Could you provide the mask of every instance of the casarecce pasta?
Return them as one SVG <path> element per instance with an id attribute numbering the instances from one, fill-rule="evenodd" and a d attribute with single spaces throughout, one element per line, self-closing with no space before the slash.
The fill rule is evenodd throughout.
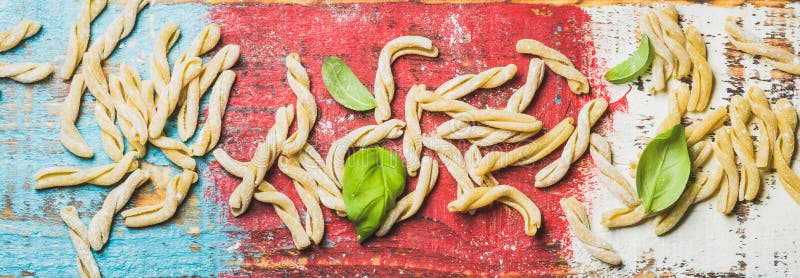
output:
<path id="1" fill-rule="evenodd" d="M 723 108 L 717 108 L 709 114 L 705 115 L 703 119 L 693 123 L 686 127 L 686 131 L 685 132 L 687 140 L 687 145 L 691 146 L 702 140 L 706 135 L 711 133 L 722 127 L 724 123 L 729 118 L 727 110 Z"/>
<path id="2" fill-rule="evenodd" d="M 406 171 L 411 176 L 416 176 L 418 171 L 421 166 L 420 156 L 422 151 L 422 131 L 420 125 L 420 119 L 422 115 L 422 110 L 415 99 L 418 92 L 426 90 L 424 85 L 413 85 L 407 94 L 404 104 L 405 112 L 405 121 L 406 125 L 402 140 L 404 157 L 406 162 Z"/>
<path id="3" fill-rule="evenodd" d="M 403 36 L 394 39 L 386 44 L 380 53 L 373 92 L 375 96 L 376 106 L 374 114 L 377 124 L 387 120 L 392 116 L 390 104 L 394 96 L 395 90 L 395 86 L 394 79 L 391 68 L 391 64 L 399 57 L 405 55 L 419 55 L 429 57 L 434 57 L 438 56 L 438 48 L 433 45 L 431 40 L 427 38 L 418 36 Z"/>
<path id="4" fill-rule="evenodd" d="M 581 157 L 588 147 L 591 133 L 591 128 L 599 119 L 604 113 L 608 105 L 606 100 L 599 98 L 589 102 L 583 107 L 579 113 L 577 126 L 570 137 L 565 144 L 561 157 L 557 160 L 546 166 L 536 174 L 536 179 L 535 186 L 539 188 L 547 187 L 553 185 L 565 176 L 571 164 Z"/>
<path id="5" fill-rule="evenodd" d="M 222 121 L 228 101 L 233 83 L 236 77 L 233 71 L 227 70 L 222 72 L 213 86 L 208 107 L 208 115 L 206 119 L 205 125 L 201 128 L 195 141 L 189 148 L 189 154 L 193 156 L 203 156 L 216 146 L 219 140 L 222 127 Z"/>
<path id="6" fill-rule="evenodd" d="M 463 122 L 479 122 L 485 125 L 500 129 L 523 132 L 530 132 L 535 133 L 541 129 L 541 122 L 532 116 L 526 114 L 492 109 L 478 109 L 465 102 L 455 100 L 447 99 L 431 92 L 423 90 L 417 90 L 414 95 L 416 101 L 422 110 L 434 112 L 443 112 L 456 119 Z M 451 133 L 446 126 L 440 125 L 437 129 L 437 133 L 441 132 L 447 134 Z"/>
<path id="7" fill-rule="evenodd" d="M 237 45 L 226 45 L 213 57 L 211 61 L 203 66 L 200 73 L 186 89 L 185 98 L 178 115 L 177 122 L 179 136 L 184 142 L 193 136 L 196 129 L 200 106 L 200 100 L 207 90 L 218 77 L 220 73 L 231 68 L 238 60 L 240 55 L 240 47 Z"/>
<path id="8" fill-rule="evenodd" d="M 125 218 L 125 226 L 139 228 L 158 224 L 169 220 L 175 213 L 177 209 L 187 196 L 191 185 L 197 182 L 198 176 L 195 172 L 184 169 L 181 173 L 174 176 L 170 179 L 166 187 L 166 191 L 165 198 L 162 203 L 148 206 L 136 207 L 123 211 L 120 214 Z"/>
<path id="9" fill-rule="evenodd" d="M 463 156 L 456 146 L 445 140 L 428 136 L 423 136 L 423 143 L 425 147 L 434 151 L 442 162 L 455 181 L 458 188 L 457 195 L 459 198 L 467 191 L 475 186 L 471 179 Z"/>
<path id="10" fill-rule="evenodd" d="M 115 110 L 122 133 L 128 140 L 129 145 L 134 149 L 139 152 L 140 158 L 143 157 L 146 151 L 145 145 L 148 140 L 148 136 L 147 123 L 139 110 L 126 99 L 130 96 L 139 95 L 139 91 L 129 91 L 124 91 L 123 86 L 118 76 L 111 75 L 109 78 L 109 90 L 111 98 L 114 104 Z M 123 63 L 122 67 L 126 67 Z"/>
<path id="11" fill-rule="evenodd" d="M 571 196 L 570 198 L 561 198 L 560 203 L 561 207 L 575 235 L 583 244 L 589 254 L 605 263 L 612 265 L 617 265 L 621 264 L 621 259 L 609 243 L 596 237 L 591 231 L 588 214 L 582 204 Z"/>
<path id="12" fill-rule="evenodd" d="M 443 128 L 437 132 L 449 132 L 447 133 L 438 133 L 439 137 L 450 139 L 468 139 L 474 144 L 480 146 L 491 146 L 502 142 L 513 143 L 519 142 L 528 138 L 536 134 L 535 132 L 519 132 L 499 129 L 483 126 L 473 126 L 456 119 L 452 119 L 441 125 Z M 542 80 L 544 72 L 544 63 L 542 60 L 533 58 L 530 62 L 528 75 L 526 79 L 526 83 L 520 88 L 510 97 L 504 110 L 510 112 L 523 113 L 532 100 Z"/>
<path id="13" fill-rule="evenodd" d="M 640 16 L 639 26 L 642 33 L 647 35 L 655 53 L 655 56 L 652 63 L 652 79 L 649 88 L 650 92 L 665 90 L 671 71 L 677 66 L 674 57 L 672 53 L 664 41 L 660 22 L 655 12 L 651 9 L 646 9 Z"/>
<path id="14" fill-rule="evenodd" d="M 439 171 L 438 165 L 430 156 L 424 156 L 421 160 L 421 164 L 419 176 L 414 190 L 398 201 L 396 205 L 387 213 L 383 222 L 376 232 L 375 236 L 385 236 L 394 225 L 399 222 L 407 219 L 416 214 L 422 205 L 425 199 L 437 182 Z"/>
<path id="15" fill-rule="evenodd" d="M 196 166 L 196 162 L 191 155 L 187 146 L 180 141 L 166 136 L 160 136 L 160 137 L 148 140 L 152 145 L 160 149 L 169 160 L 183 169 L 190 170 L 194 170 Z"/>
<path id="16" fill-rule="evenodd" d="M 297 154 L 300 165 L 316 182 L 318 186 L 318 195 L 319 193 L 321 203 L 328 208 L 333 210 L 340 216 L 345 216 L 345 206 L 343 200 L 342 194 L 332 176 L 325 167 L 325 163 L 316 149 L 312 145 L 307 143 L 301 152 Z"/>
<path id="17" fill-rule="evenodd" d="M 455 200 L 448 204 L 448 210 L 454 212 L 466 212 L 475 210 L 490 205 L 496 201 L 504 204 L 519 212 L 523 218 L 523 227 L 526 235 L 530 236 L 534 236 L 541 224 L 541 214 L 537 206 L 524 194 L 515 188 L 507 185 L 499 185 L 491 187 L 476 187 L 467 189 Z"/>
<path id="18" fill-rule="evenodd" d="M 251 160 L 246 167 L 236 167 L 245 163 L 223 163 L 234 161 L 226 152 L 219 148 L 213 152 L 214 156 L 229 173 L 242 178 L 242 182 L 236 187 L 229 198 L 228 202 L 231 208 L 231 211 L 234 216 L 239 216 L 248 209 L 256 187 L 260 184 L 269 168 L 271 167 L 280 154 L 280 150 L 286 139 L 289 126 L 294 118 L 294 110 L 291 105 L 277 109 L 275 116 L 275 123 L 268 133 L 264 142 L 259 143 Z"/>
<path id="19" fill-rule="evenodd" d="M 105 8 L 107 4 L 107 0 L 82 0 L 77 20 L 70 31 L 68 45 L 67 55 L 61 69 L 61 78 L 66 80 L 71 78 L 82 58 L 89 44 L 89 40 L 91 31 L 91 23 Z"/>
<path id="20" fill-rule="evenodd" d="M 100 278 L 101 274 L 91 251 L 88 239 L 88 233 L 86 228 L 79 218 L 79 216 L 76 208 L 72 206 L 68 206 L 60 209 L 60 216 L 67 226 L 69 235 L 77 254 L 78 273 L 80 277 Z"/>
<path id="21" fill-rule="evenodd" d="M 88 228 L 88 241 L 93 250 L 100 251 L 109 239 L 111 227 L 115 214 L 123 209 L 128 202 L 135 190 L 146 182 L 150 178 L 150 174 L 145 170 L 137 169 L 128 176 L 125 181 L 109 192 L 105 199 L 101 208 L 92 218 Z"/>
<path id="22" fill-rule="evenodd" d="M 202 61 L 199 56 L 211 50 L 218 43 L 220 35 L 219 25 L 211 24 L 205 27 L 194 39 L 188 50 L 182 54 L 174 67 L 167 84 L 162 84 L 164 76 L 163 71 L 168 68 L 168 63 L 164 64 L 166 57 L 166 53 L 174 43 L 169 35 L 171 31 L 170 26 L 165 27 L 160 36 L 160 41 L 157 47 L 157 52 L 153 57 L 153 67 L 159 67 L 157 72 L 160 77 L 156 78 L 161 80 L 155 82 L 156 90 L 158 98 L 154 115 L 149 126 L 149 133 L 151 138 L 156 138 L 160 136 L 166 123 L 168 117 L 173 113 L 181 99 L 185 97 L 189 93 L 183 94 L 185 87 L 191 87 L 191 90 L 199 91 L 201 86 L 200 81 L 194 79 L 203 73 Z M 213 78 L 206 77 L 208 84 L 213 83 Z M 215 77 L 218 72 L 213 72 Z M 235 55 L 237 59 L 239 55 Z M 163 56 L 161 49 L 163 49 Z"/>
<path id="23" fill-rule="evenodd" d="M 700 32 L 693 26 L 688 26 L 685 31 L 686 41 L 686 49 L 692 64 L 692 74 L 691 91 L 688 103 L 687 110 L 693 112 L 700 112 L 705 111 L 708 107 L 713 86 L 714 75 L 707 60 L 707 52 L 705 43 Z"/>
<path id="24" fill-rule="evenodd" d="M 33 36 L 38 33 L 41 27 L 41 22 L 32 21 L 27 19 L 23 19 L 23 20 L 11 29 L 0 32 L 0 53 L 7 51 L 17 46 L 24 40 Z"/>
<path id="25" fill-rule="evenodd" d="M 150 70 L 155 89 L 159 97 L 168 95 L 167 90 L 168 83 L 170 82 L 170 67 L 167 55 L 177 41 L 180 36 L 180 31 L 177 25 L 174 21 L 169 21 L 163 26 L 156 39 L 153 56 L 151 57 Z"/>
<path id="26" fill-rule="evenodd" d="M 384 139 L 395 139 L 402 135 L 405 122 L 396 119 L 392 119 L 377 125 L 364 126 L 354 130 L 332 143 L 325 159 L 327 172 L 331 174 L 337 184 L 337 187 L 341 188 L 344 171 L 345 157 L 349 149 L 353 147 L 363 147 L 377 143 Z"/>
<path id="27" fill-rule="evenodd" d="M 738 189 L 738 200 L 753 200 L 758 193 L 760 185 L 760 173 L 756 165 L 753 143 L 748 126 L 752 114 L 750 104 L 741 96 L 735 96 L 731 98 L 729 110 L 731 125 L 731 138 L 736 156 L 742 167 Z"/>
<path id="28" fill-rule="evenodd" d="M 466 74 L 457 76 L 440 85 L 433 93 L 449 99 L 459 99 L 470 94 L 479 89 L 486 89 L 495 88 L 503 84 L 514 77 L 517 71 L 517 67 L 513 63 L 502 67 L 494 67 L 483 71 L 477 74 Z"/>
<path id="29" fill-rule="evenodd" d="M 75 124 L 80 112 L 81 98 L 86 87 L 83 75 L 78 74 L 74 77 L 70 85 L 70 90 L 61 106 L 60 117 L 60 140 L 65 148 L 72 153 L 80 157 L 87 158 L 93 157 L 93 149 L 87 144 L 85 140 L 79 132 Z"/>
<path id="30" fill-rule="evenodd" d="M 478 146 L 473 144 L 464 152 L 464 156 L 465 166 L 468 171 L 470 178 L 477 184 L 481 186 L 494 186 L 499 184 L 495 177 L 490 173 L 486 173 L 483 175 L 478 175 L 476 170 L 480 165 L 481 161 L 483 160 L 483 156 Z"/>
<path id="31" fill-rule="evenodd" d="M 737 201 L 738 194 L 740 191 L 739 175 L 734 157 L 734 149 L 732 141 L 732 134 L 731 127 L 723 127 L 715 133 L 716 142 L 714 148 L 714 156 L 721 166 L 724 172 L 720 186 L 720 191 L 717 196 L 716 205 L 717 211 L 723 214 L 729 214 L 733 209 Z"/>
<path id="32" fill-rule="evenodd" d="M 745 98 L 749 103 L 754 119 L 758 126 L 759 136 L 755 151 L 756 166 L 762 170 L 768 170 L 770 167 L 772 154 L 775 150 L 775 141 L 778 135 L 778 128 L 777 117 L 770 107 L 769 101 L 766 97 L 763 91 L 759 87 L 751 86 L 746 93 Z"/>
<path id="33" fill-rule="evenodd" d="M 136 23 L 138 13 L 148 5 L 151 2 L 147 0 L 129 0 L 121 14 L 108 26 L 108 28 L 104 34 L 91 44 L 87 52 L 95 53 L 101 61 L 107 59 L 116 48 L 119 42 L 130 34 Z"/>
<path id="34" fill-rule="evenodd" d="M 325 226 L 321 208 L 319 204 L 320 202 L 317 192 L 317 185 L 315 181 L 305 170 L 301 168 L 299 163 L 296 157 L 282 155 L 278 160 L 278 166 L 281 172 L 290 177 L 299 196 L 306 208 L 305 230 L 315 244 L 319 244 L 324 234 Z"/>
<path id="35" fill-rule="evenodd" d="M 736 23 L 736 19 L 729 16 L 726 20 L 725 29 L 734 47 L 739 50 L 752 55 L 762 56 L 770 65 L 777 69 L 791 74 L 800 75 L 800 63 L 797 56 L 783 49 L 766 43 L 745 30 Z"/>
<path id="36" fill-rule="evenodd" d="M 262 181 L 258 188 L 258 192 L 254 193 L 254 198 L 259 201 L 264 203 L 271 204 L 275 208 L 276 213 L 289 230 L 291 234 L 293 242 L 298 250 L 304 249 L 311 245 L 310 237 L 304 229 L 299 215 L 292 201 L 284 194 L 276 190 L 272 185 L 265 181 Z"/>
<path id="37" fill-rule="evenodd" d="M 797 124 L 797 113 L 791 102 L 785 99 L 778 100 L 773 108 L 778 119 L 778 124 L 779 134 L 775 143 L 775 148 L 773 152 L 774 163 L 773 164 L 778 173 L 778 177 L 784 189 L 795 202 L 800 204 L 800 177 L 792 170 L 791 165 L 792 158 L 795 148 L 795 131 Z"/>
<path id="38" fill-rule="evenodd" d="M 307 71 L 300 62 L 300 56 L 296 53 L 291 53 L 286 57 L 287 77 L 288 82 L 297 99 L 296 104 L 297 131 L 288 138 L 282 148 L 282 152 L 287 155 L 292 155 L 300 152 L 303 148 L 316 121 L 317 115 L 317 109 L 315 100 L 310 90 L 310 83 Z"/>
<path id="39" fill-rule="evenodd" d="M 690 94 L 689 86 L 682 82 L 673 92 L 670 97 L 669 107 L 667 115 L 656 130 L 656 134 L 660 134 L 668 130 L 674 126 L 681 123 L 682 118 L 686 112 Z"/>
<path id="40" fill-rule="evenodd" d="M 52 65 L 41 63 L 24 63 L 12 64 L 0 63 L 0 78 L 8 78 L 21 83 L 33 83 L 48 77 L 52 73 L 54 69 Z"/>
<path id="41" fill-rule="evenodd" d="M 101 131 L 102 141 L 105 152 L 113 160 L 118 161 L 122 158 L 124 149 L 124 142 L 121 133 L 114 123 L 116 116 L 116 112 L 114 102 L 110 94 L 108 84 L 104 73 L 101 67 L 99 58 L 96 53 L 89 52 L 84 55 L 83 70 L 83 74 L 87 86 L 90 92 L 96 99 L 95 112 L 95 116 Z"/>
<path id="42" fill-rule="evenodd" d="M 604 181 L 604 183 L 612 194 L 619 200 L 629 207 L 637 206 L 640 202 L 636 190 L 626 178 L 619 171 L 612 163 L 612 158 L 610 145 L 605 138 L 598 134 L 592 132 L 590 139 L 590 154 Z"/>
<path id="43" fill-rule="evenodd" d="M 567 79 L 568 85 L 574 94 L 584 94 L 589 93 L 590 87 L 587 77 L 579 72 L 572 63 L 566 56 L 554 49 L 548 47 L 538 41 L 530 39 L 524 39 L 517 42 L 516 49 L 519 53 L 535 55 L 543 59 L 546 65 L 557 74 Z"/>
<path id="44" fill-rule="evenodd" d="M 134 151 L 125 154 L 118 162 L 95 167 L 84 170 L 76 167 L 68 167 L 60 166 L 41 169 L 34 174 L 35 183 L 33 188 L 38 189 L 79 185 L 85 183 L 102 186 L 108 186 L 116 183 L 122 179 L 125 174 L 138 168 L 138 161 L 134 160 L 138 154 Z"/>
<path id="45" fill-rule="evenodd" d="M 563 144 L 570 136 L 574 129 L 572 118 L 566 118 L 557 125 L 536 140 L 507 152 L 497 151 L 490 152 L 484 155 L 478 167 L 475 171 L 477 175 L 483 176 L 490 172 L 504 168 L 510 165 L 520 166 L 530 164 L 543 158 Z"/>

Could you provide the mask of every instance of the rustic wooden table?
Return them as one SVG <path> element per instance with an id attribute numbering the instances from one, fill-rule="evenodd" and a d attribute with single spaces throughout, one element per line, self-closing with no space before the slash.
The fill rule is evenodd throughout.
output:
<path id="1" fill-rule="evenodd" d="M 524 235 L 519 214 L 501 205 L 482 210 L 473 216 L 448 212 L 445 205 L 455 197 L 455 182 L 446 170 L 418 215 L 396 226 L 388 236 L 357 244 L 351 223 L 326 210 L 326 237 L 321 245 L 299 252 L 271 206 L 255 203 L 245 215 L 235 218 L 230 214 L 226 200 L 239 181 L 228 174 L 210 157 L 198 160 L 200 178 L 174 218 L 167 223 L 144 229 L 129 229 L 116 220 L 109 244 L 94 257 L 107 277 L 136 276 L 297 275 L 368 276 L 409 275 L 599 275 L 800 276 L 800 209 L 769 174 L 759 201 L 737 205 L 735 215 L 721 216 L 709 201 L 694 207 L 680 226 L 667 236 L 655 237 L 650 224 L 610 231 L 599 224 L 599 212 L 619 205 L 601 185 L 589 155 L 580 160 L 561 183 L 543 191 L 532 187 L 536 171 L 559 156 L 555 153 L 540 163 L 497 172 L 497 179 L 522 191 L 541 207 L 544 225 L 535 238 Z M 221 147 L 237 158 L 247 160 L 272 123 L 275 108 L 296 102 L 285 81 L 284 57 L 291 52 L 298 52 L 309 72 L 320 113 L 311 141 L 324 156 L 331 142 L 354 128 L 374 122 L 371 114 L 353 113 L 334 102 L 322 84 L 320 65 L 327 54 L 343 58 L 369 87 L 373 79 L 381 47 L 396 36 L 413 34 L 429 37 L 440 50 L 440 58 L 404 57 L 393 65 L 398 92 L 393 104 L 394 114 L 402 119 L 404 94 L 413 83 L 435 87 L 454 76 L 514 63 L 520 70 L 509 84 L 468 97 L 470 104 L 501 108 L 510 94 L 524 82 L 530 57 L 514 52 L 517 39 L 534 38 L 566 54 L 590 79 L 593 94 L 579 97 L 570 92 L 565 81 L 549 71 L 528 112 L 550 128 L 566 116 L 575 117 L 582 104 L 599 96 L 610 100 L 610 110 L 594 130 L 610 137 L 617 166 L 625 170 L 653 134 L 654 127 L 666 113 L 667 95 L 647 95 L 641 81 L 614 87 L 601 78 L 603 73 L 635 50 L 639 35 L 636 19 L 641 7 L 603 1 L 561 6 L 492 3 L 474 4 L 365 3 L 295 5 L 291 4 L 236 4 L 166 3 L 156 2 L 141 12 L 136 28 L 105 64 L 111 69 L 124 62 L 138 67 L 147 78 L 155 34 L 168 19 L 178 21 L 182 37 L 169 56 L 174 61 L 206 23 L 216 22 L 222 26 L 222 44 L 240 44 L 243 56 L 235 68 L 237 79 L 224 120 Z M 57 211 L 67 205 L 75 205 L 86 223 L 100 206 L 109 188 L 85 186 L 37 191 L 32 188 L 34 171 L 44 167 L 61 165 L 94 166 L 111 161 L 99 150 L 91 161 L 68 154 L 58 140 L 58 111 L 69 85 L 55 77 L 33 85 L 24 85 L 0 79 L 0 181 L 5 183 L 0 204 L 0 276 L 77 276 L 74 250 Z M 711 105 L 715 108 L 750 84 L 763 87 L 770 98 L 788 97 L 798 104 L 797 77 L 771 70 L 763 62 L 731 49 L 723 30 L 725 16 L 744 16 L 745 26 L 768 41 L 796 50 L 800 48 L 800 4 L 742 5 L 738 2 L 720 1 L 710 5 L 682 4 L 678 6 L 684 24 L 695 24 L 707 40 L 709 59 L 717 80 Z M 0 55 L 0 62 L 48 62 L 61 65 L 66 52 L 67 32 L 78 14 L 79 0 L 0 0 L 0 29 L 6 29 L 25 17 L 43 22 L 42 31 L 21 46 Z M 591 258 L 572 235 L 557 200 L 572 195 L 587 203 L 594 231 L 614 245 L 624 260 L 624 267 L 609 267 Z M 139 190 L 131 205 L 157 204 L 163 197 L 166 177 L 178 169 L 152 147 L 142 165 L 156 174 L 157 181 Z M 93 116 L 93 97 L 86 95 L 78 127 L 90 145 L 100 150 L 100 132 Z M 292 198 L 303 214 L 304 210 L 288 178 L 273 169 L 267 179 Z M 118 1 L 113 1 L 93 24 L 92 35 L 99 35 L 121 10 Z M 423 118 L 423 130 L 430 131 L 447 117 L 427 113 Z M 401 153 L 399 139 L 380 144 Z M 168 126 L 168 134 L 175 134 L 174 122 Z"/>

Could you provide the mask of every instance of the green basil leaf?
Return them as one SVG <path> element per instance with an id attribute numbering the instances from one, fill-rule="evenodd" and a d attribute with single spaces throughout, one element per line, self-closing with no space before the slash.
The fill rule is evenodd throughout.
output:
<path id="1" fill-rule="evenodd" d="M 338 103 L 350 109 L 358 111 L 366 111 L 375 108 L 376 104 L 374 97 L 362 83 L 343 60 L 333 56 L 328 56 L 324 61 L 322 68 L 322 75 L 325 86 L 328 91 Z"/>
<path id="2" fill-rule="evenodd" d="M 630 57 L 621 63 L 615 66 L 605 74 L 605 78 L 610 82 L 616 84 L 626 83 L 634 80 L 646 72 L 650 66 L 654 57 L 653 51 L 651 49 L 649 38 L 644 34 L 643 34 L 637 51 Z"/>
<path id="3" fill-rule="evenodd" d="M 350 221 L 356 225 L 359 244 L 371 236 L 380 226 L 389 210 L 395 207 L 397 197 L 404 192 L 405 186 L 406 170 L 402 160 L 394 153 L 383 148 L 375 147 L 360 150 L 346 159 L 343 180 L 343 198 L 346 208 L 346 213 Z"/>
<path id="4" fill-rule="evenodd" d="M 685 188 L 690 174 L 691 163 L 683 125 L 678 124 L 665 132 L 656 136 L 646 147 L 640 158 L 637 169 L 636 176 L 637 192 L 646 212 L 657 212 L 668 208 L 679 199 Z"/>

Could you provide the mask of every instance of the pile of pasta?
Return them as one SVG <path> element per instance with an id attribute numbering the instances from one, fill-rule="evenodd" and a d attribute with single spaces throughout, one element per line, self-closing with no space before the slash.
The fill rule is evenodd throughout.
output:
<path id="1" fill-rule="evenodd" d="M 101 130 L 103 151 L 114 163 L 84 169 L 60 166 L 41 169 L 34 176 L 36 190 L 87 184 L 102 186 L 114 186 L 105 199 L 102 206 L 87 226 L 81 221 L 75 207 L 68 206 L 61 209 L 60 215 L 68 227 L 70 237 L 76 250 L 79 274 L 83 277 L 101 277 L 91 250 L 100 251 L 108 240 L 114 216 L 120 213 L 127 227 L 144 227 L 162 223 L 170 219 L 187 196 L 192 185 L 198 181 L 195 158 L 204 156 L 214 148 L 219 141 L 222 119 L 236 75 L 230 69 L 239 60 L 239 45 L 223 45 L 211 59 L 204 63 L 201 57 L 218 46 L 221 28 L 215 24 L 208 25 L 201 31 L 173 65 L 169 63 L 167 55 L 180 37 L 180 31 L 176 22 L 168 22 L 161 27 L 150 62 L 151 80 L 143 80 L 136 68 L 123 63 L 106 74 L 101 63 L 113 53 L 121 40 L 127 37 L 135 26 L 138 13 L 149 4 L 149 0 L 128 0 L 124 9 L 99 37 L 89 40 L 91 21 L 104 10 L 107 1 L 83 0 L 77 21 L 71 30 L 67 55 L 59 76 L 71 82 L 69 92 L 62 105 L 60 116 L 60 139 L 64 147 L 74 155 L 89 159 L 94 157 L 94 152 L 75 126 L 80 110 L 82 96 L 87 89 L 95 98 L 94 116 Z M 151 145 L 159 149 L 181 172 L 169 178 L 167 184 L 158 184 L 166 193 L 161 203 L 123 210 L 137 189 L 151 180 L 155 183 L 160 179 L 141 167 L 140 161 Z M 210 88 L 211 92 L 205 124 L 198 130 L 200 100 Z M 163 130 L 169 117 L 176 114 L 179 139 L 169 137 Z M 185 142 L 194 137 L 194 141 L 188 146 Z"/>
<path id="2" fill-rule="evenodd" d="M 733 95 L 726 106 L 707 109 L 709 95 L 713 76 L 706 61 L 704 44 L 699 33 L 691 26 L 682 31 L 677 24 L 677 12 L 672 5 L 657 11 L 647 9 L 641 16 L 641 30 L 650 37 L 657 55 L 654 61 L 652 82 L 654 87 L 661 82 L 659 74 L 663 73 L 657 66 L 657 60 L 662 59 L 664 68 L 672 70 L 674 80 L 669 99 L 668 114 L 657 128 L 656 133 L 660 133 L 677 124 L 681 124 L 688 112 L 702 112 L 701 119 L 690 124 L 685 128 L 691 163 L 692 178 L 680 198 L 670 209 L 657 213 L 645 213 L 630 182 L 611 164 L 611 157 L 608 145 L 601 137 L 592 138 L 590 152 L 596 165 L 610 190 L 625 206 L 602 213 L 601 225 L 614 228 L 636 225 L 646 219 L 654 218 L 654 230 L 657 235 L 662 235 L 673 229 L 692 205 L 716 197 L 716 210 L 723 214 L 730 214 L 738 202 L 756 200 L 761 190 L 762 176 L 773 169 L 777 171 L 779 180 L 788 194 L 800 205 L 800 177 L 792 171 L 790 165 L 795 147 L 795 132 L 797 124 L 797 111 L 788 99 L 769 99 L 759 87 L 751 86 L 744 95 Z M 774 67 L 791 73 L 788 56 L 780 59 L 768 55 L 778 52 L 775 47 L 770 50 L 736 25 L 734 20 L 729 18 L 726 26 L 734 46 L 745 52 L 762 51 L 753 54 L 764 55 Z M 679 81 L 684 75 L 674 73 L 686 73 L 692 70 L 691 90 L 688 84 Z M 670 47 L 659 50 L 659 44 L 679 46 L 674 42 L 685 42 L 684 49 Z M 750 128 L 753 123 L 757 127 L 758 133 L 755 140 L 751 137 Z M 681 50 L 689 55 L 680 55 Z"/>

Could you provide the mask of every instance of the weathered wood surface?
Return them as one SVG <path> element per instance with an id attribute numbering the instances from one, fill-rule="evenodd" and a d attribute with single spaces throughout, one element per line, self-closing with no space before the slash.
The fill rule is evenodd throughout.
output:
<path id="1" fill-rule="evenodd" d="M 105 276 L 246 275 L 250 274 L 359 275 L 571 274 L 744 275 L 797 276 L 800 219 L 792 216 L 800 211 L 770 175 L 759 202 L 737 206 L 735 217 L 717 215 L 709 202 L 696 206 L 675 232 L 656 238 L 650 225 L 610 231 L 599 225 L 599 212 L 619 205 L 598 182 L 590 157 L 581 159 L 563 182 L 545 191 L 531 187 L 537 170 L 559 155 L 555 154 L 540 163 L 497 173 L 498 180 L 523 190 L 543 210 L 544 228 L 533 238 L 524 235 L 518 214 L 499 205 L 470 216 L 449 213 L 444 206 L 455 197 L 455 184 L 446 170 L 418 215 L 396 226 L 388 236 L 357 245 L 351 224 L 326 210 L 326 237 L 322 245 L 303 252 L 294 251 L 289 234 L 270 207 L 256 203 L 246 214 L 236 219 L 228 212 L 227 197 L 239 181 L 225 173 L 212 158 L 198 160 L 201 179 L 174 219 L 164 225 L 143 229 L 128 229 L 117 220 L 109 244 L 96 258 Z M 515 80 L 497 89 L 483 91 L 468 99 L 472 104 L 501 108 L 512 91 L 522 85 L 530 56 L 515 53 L 514 44 L 519 38 L 536 38 L 564 52 L 588 75 L 593 86 L 592 97 L 578 97 L 569 92 L 564 81 L 548 70 L 544 85 L 527 111 L 551 127 L 565 116 L 575 116 L 581 105 L 593 97 L 609 98 L 612 109 L 595 130 L 608 135 L 615 152 L 615 164 L 626 170 L 666 112 L 666 95 L 646 95 L 641 81 L 613 87 L 600 78 L 608 67 L 620 61 L 635 49 L 639 31 L 635 22 L 640 6 L 559 6 L 492 4 L 427 5 L 410 3 L 319 5 L 207 5 L 195 3 L 156 3 L 142 12 L 133 33 L 105 64 L 112 73 L 120 62 L 136 65 L 147 78 L 155 33 L 166 20 L 177 20 L 183 36 L 170 56 L 173 62 L 205 24 L 216 21 L 223 27 L 222 43 L 240 43 L 243 57 L 235 68 L 238 78 L 227 110 L 220 147 L 240 159 L 247 159 L 272 123 L 275 108 L 295 102 L 285 81 L 284 56 L 297 51 L 312 78 L 312 89 L 321 111 L 311 142 L 324 154 L 331 142 L 353 128 L 373 122 L 371 114 L 357 114 L 334 103 L 321 84 L 320 65 L 326 55 L 343 57 L 366 85 L 372 84 L 380 48 L 390 39 L 407 33 L 431 37 L 442 53 L 438 59 L 403 57 L 393 66 L 399 91 L 393 105 L 395 117 L 401 117 L 404 94 L 412 84 L 423 83 L 432 88 L 457 74 L 474 73 L 490 67 L 514 63 L 520 68 Z M 93 98 L 86 95 L 78 127 L 98 156 L 92 160 L 79 159 L 67 153 L 58 141 L 58 105 L 67 93 L 67 84 L 55 79 L 28 86 L 0 79 L 0 180 L 7 185 L 0 195 L 0 275 L 76 276 L 74 252 L 57 210 L 75 204 L 85 222 L 96 212 L 109 189 L 89 186 L 33 191 L 31 174 L 41 167 L 61 165 L 91 166 L 106 163 L 93 115 Z M 697 25 L 708 43 L 710 61 L 717 79 L 712 106 L 718 106 L 749 84 L 760 84 L 770 98 L 791 97 L 797 105 L 795 77 L 769 70 L 764 63 L 731 49 L 721 27 L 727 15 L 746 16 L 745 25 L 762 37 L 792 49 L 800 49 L 797 3 L 770 7 L 723 8 L 703 5 L 678 6 L 685 22 Z M 60 64 L 66 51 L 67 30 L 77 16 L 78 0 L 50 1 L 43 5 L 17 0 L 0 2 L 0 30 L 26 18 L 43 21 L 42 32 L 12 51 L 0 55 L 1 62 L 39 61 Z M 557 201 L 565 195 L 587 201 L 594 231 L 617 247 L 626 265 L 612 269 L 592 259 L 572 237 Z M 164 195 L 160 187 L 176 168 L 152 147 L 145 165 L 162 178 L 153 185 L 146 185 L 132 201 L 136 206 L 158 202 Z M 304 211 L 287 177 L 273 170 L 268 178 Z M 93 35 L 100 34 L 121 9 L 114 1 L 93 25 Z M 426 113 L 422 129 L 429 131 L 447 118 Z M 399 152 L 398 140 L 381 144 Z"/>

